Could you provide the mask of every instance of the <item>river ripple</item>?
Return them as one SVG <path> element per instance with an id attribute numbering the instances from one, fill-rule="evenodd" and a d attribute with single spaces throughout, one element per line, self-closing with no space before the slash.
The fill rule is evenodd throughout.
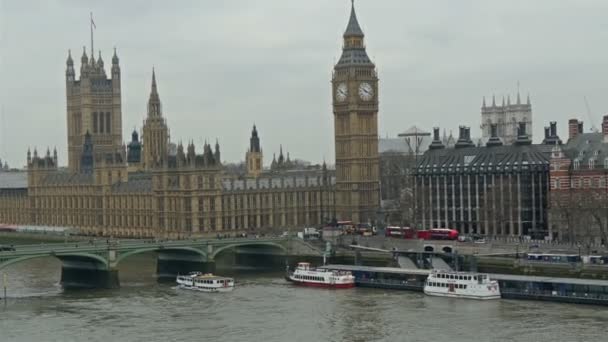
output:
<path id="1" fill-rule="evenodd" d="M 223 294 L 197 293 L 175 289 L 172 283 L 158 283 L 154 277 L 155 269 L 154 258 L 150 255 L 138 255 L 121 265 L 120 273 L 122 288 L 113 290 L 88 290 L 64 292 L 59 285 L 60 263 L 52 258 L 36 259 L 10 266 L 5 270 L 9 277 L 9 300 L 0 304 L 0 341 L 105 341 L 334 341 L 541 341 L 606 341 L 608 311 L 603 307 L 506 300 L 484 302 L 428 297 L 420 293 L 360 288 L 336 291 L 295 287 L 283 281 L 281 272 L 234 272 L 238 285 L 234 292 Z"/>

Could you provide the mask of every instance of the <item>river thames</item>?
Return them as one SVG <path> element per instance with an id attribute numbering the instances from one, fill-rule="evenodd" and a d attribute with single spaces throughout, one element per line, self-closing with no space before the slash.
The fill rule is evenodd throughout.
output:
<path id="1" fill-rule="evenodd" d="M 607 309 L 602 307 L 523 301 L 501 300 L 486 302 L 429 297 L 419 293 L 373 289 L 326 290 L 295 287 L 284 280 L 281 271 L 249 270 L 217 272 L 234 276 L 238 284 L 234 292 L 221 294 L 201 293 L 175 289 L 173 283 L 158 283 L 155 277 L 155 260 L 153 255 L 138 255 L 124 262 L 120 269 L 121 288 L 112 290 L 93 290 L 63 291 L 58 283 L 60 278 L 60 262 L 51 258 L 36 259 L 10 266 L 4 270 L 8 276 L 8 300 L 0 303 L 0 341 L 224 341 L 476 341 L 605 341 L 608 322 Z"/>

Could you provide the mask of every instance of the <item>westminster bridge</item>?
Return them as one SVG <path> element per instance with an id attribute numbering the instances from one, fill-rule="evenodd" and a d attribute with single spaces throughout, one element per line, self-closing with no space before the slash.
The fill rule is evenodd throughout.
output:
<path id="1" fill-rule="evenodd" d="M 0 251 L 0 270 L 10 265 L 35 258 L 54 257 L 62 262 L 61 283 L 64 287 L 91 287 L 114 288 L 119 286 L 118 266 L 124 260 L 136 254 L 155 252 L 157 256 L 157 276 L 162 277 L 174 277 L 179 273 L 183 274 L 192 271 L 212 272 L 215 268 L 215 260 L 221 253 L 228 252 L 257 255 L 270 255 L 280 257 L 322 257 L 324 252 L 305 241 L 291 237 L 263 237 L 259 238 L 240 238 L 177 240 L 97 240 L 64 243 L 50 243 L 14 246 L 14 250 Z"/>

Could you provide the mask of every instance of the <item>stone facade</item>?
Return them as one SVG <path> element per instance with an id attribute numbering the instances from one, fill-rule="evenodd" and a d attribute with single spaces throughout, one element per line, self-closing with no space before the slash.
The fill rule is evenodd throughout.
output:
<path id="1" fill-rule="evenodd" d="M 366 222 L 375 220 L 376 214 L 380 204 L 379 193 L 378 121 L 378 78 L 375 66 L 367 55 L 364 43 L 364 35 L 358 23 L 353 4 L 348 25 L 343 36 L 344 40 L 342 56 L 335 66 L 332 79 L 333 107 L 335 134 L 337 219 L 350 220 L 354 222 Z"/>
<path id="2" fill-rule="evenodd" d="M 505 145 L 512 145 L 517 138 L 518 130 L 518 123 L 522 122 L 525 123 L 530 139 L 532 139 L 532 109 L 529 96 L 528 95 L 526 103 L 522 103 L 519 92 L 518 91 L 516 102 L 512 104 L 508 95 L 506 105 L 504 97 L 501 105 L 496 105 L 495 96 L 492 97 L 492 104 L 488 107 L 484 97 L 481 110 L 481 118 L 482 140 L 484 143 L 491 137 L 491 127 L 494 123 L 497 128 L 497 136 L 502 140 Z"/>
<path id="3" fill-rule="evenodd" d="M 202 154 L 197 154 L 193 143 L 186 145 L 178 144 L 176 154 L 168 155 L 165 144 L 164 155 L 156 155 L 150 169 L 141 168 L 141 151 L 145 155 L 153 136 L 164 140 L 167 135 L 151 135 L 140 145 L 136 131 L 129 146 L 128 158 L 124 147 L 114 153 L 98 153 L 93 134 L 85 134 L 79 162 L 80 171 L 57 168 L 57 152 L 40 157 L 35 149 L 33 155 L 28 151 L 27 187 L 3 186 L 0 192 L 0 223 L 78 227 L 82 233 L 101 236 L 142 237 L 178 237 L 290 228 L 308 225 L 319 226 L 335 217 L 334 174 L 325 167 L 305 170 L 287 170 L 283 172 L 263 172 L 259 138 L 254 128 L 249 152 L 259 153 L 259 169 L 254 173 L 243 175 L 229 174 L 222 166 L 219 142 L 213 148 L 208 144 L 204 144 Z M 159 103 L 154 76 L 150 104 Z M 153 119 L 161 115 L 150 106 Z M 155 153 L 159 153 L 158 144 L 152 143 Z M 144 127 L 144 132 L 155 132 L 149 128 Z"/>
<path id="4" fill-rule="evenodd" d="M 261 174 L 263 167 L 263 156 L 262 151 L 260 147 L 260 142 L 256 126 L 254 124 L 253 128 L 252 133 L 250 140 L 250 146 L 246 154 L 246 162 L 247 174 L 251 176 L 257 177 Z"/>
<path id="5" fill-rule="evenodd" d="M 334 70 L 332 84 L 336 150 L 336 171 L 328 170 L 326 165 L 316 166 L 283 157 L 282 148 L 278 160 L 274 157 L 270 170 L 264 169 L 262 152 L 257 127 L 253 129 L 243 171 L 222 165 L 219 142 L 213 147 L 206 142 L 198 155 L 193 143 L 173 145 L 169 140 L 169 129 L 163 114 L 154 69 L 147 116 L 143 124 L 141 142 L 136 130 L 127 148 L 122 141 L 122 127 L 120 69 L 116 51 L 112 59 L 111 78 L 107 77 L 101 57 L 96 61 L 83 53 L 80 80 L 76 80 L 73 60 L 68 56 L 66 76 L 68 137 L 68 169 L 57 167 L 57 152 L 43 156 L 28 151 L 27 184 L 24 188 L 1 187 L 0 192 L 0 223 L 75 227 L 88 234 L 107 236 L 138 237 L 177 237 L 271 229 L 283 230 L 291 227 L 320 226 L 336 218 L 362 222 L 374 221 L 379 208 L 378 107 L 378 79 L 375 66 L 367 56 L 361 31 L 353 7 L 344 39 L 343 55 Z"/>
<path id="6" fill-rule="evenodd" d="M 162 106 L 158 92 L 155 74 L 153 69 L 151 92 L 149 97 L 147 115 L 143 125 L 143 140 L 146 147 L 143 152 L 143 165 L 144 169 L 149 170 L 162 167 L 167 162 L 169 138 L 169 130 L 166 121 L 163 116 L 162 110 Z"/>
<path id="7" fill-rule="evenodd" d="M 121 72 L 117 55 L 115 50 L 112 60 L 111 77 L 107 76 L 100 51 L 97 61 L 92 54 L 90 60 L 84 50 L 81 58 L 80 79 L 76 79 L 74 65 L 70 52 L 66 62 L 66 88 L 67 110 L 68 166 L 72 172 L 81 170 L 80 164 L 85 135 L 89 133 L 95 146 L 97 154 L 115 154 L 123 148 L 122 129 L 121 96 Z"/>

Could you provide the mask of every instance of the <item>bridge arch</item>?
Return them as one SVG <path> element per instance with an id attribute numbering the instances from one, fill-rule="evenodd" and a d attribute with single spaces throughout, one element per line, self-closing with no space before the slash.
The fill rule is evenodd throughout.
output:
<path id="1" fill-rule="evenodd" d="M 62 257 L 70 258 L 68 257 L 77 257 L 85 259 L 90 259 L 100 264 L 103 269 L 108 269 L 109 264 L 107 260 L 103 257 L 95 254 L 87 253 L 63 253 L 59 254 L 53 253 L 47 253 L 49 254 L 32 255 L 28 255 L 10 259 L 0 263 L 0 269 L 2 269 L 13 264 L 28 260 L 39 258 L 50 257 L 54 257 L 58 259 L 63 263 L 64 261 Z"/>
<path id="2" fill-rule="evenodd" d="M 223 246 L 216 249 L 211 253 L 210 258 L 213 260 L 222 252 L 228 249 L 239 247 L 250 246 L 268 246 L 278 248 L 282 250 L 286 255 L 288 251 L 286 247 L 281 244 L 273 242 L 267 242 L 247 241 L 239 242 Z"/>
<path id="3" fill-rule="evenodd" d="M 203 260 L 207 260 L 207 253 L 199 249 L 191 247 L 152 247 L 146 248 L 137 249 L 126 252 L 119 255 L 113 263 L 114 266 L 118 266 L 119 263 L 128 257 L 139 254 L 148 252 L 179 251 L 194 252 L 192 253 L 198 254 L 202 256 Z"/>

